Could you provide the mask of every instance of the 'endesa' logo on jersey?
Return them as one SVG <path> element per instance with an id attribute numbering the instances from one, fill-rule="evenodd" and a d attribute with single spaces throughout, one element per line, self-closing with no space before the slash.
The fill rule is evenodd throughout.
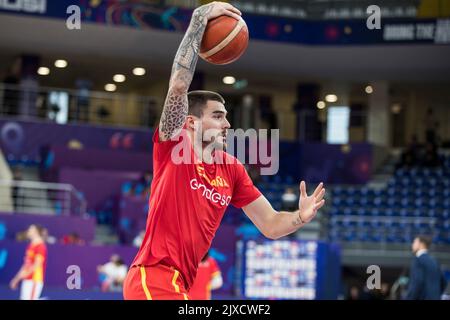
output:
<path id="1" fill-rule="evenodd" d="M 231 196 L 223 195 L 219 193 L 213 189 L 208 189 L 204 184 L 197 182 L 199 181 L 195 178 L 190 181 L 190 187 L 194 190 L 202 190 L 202 196 L 206 198 L 214 203 L 218 203 L 223 206 L 225 205 L 227 206 L 230 204 L 231 200 Z"/>

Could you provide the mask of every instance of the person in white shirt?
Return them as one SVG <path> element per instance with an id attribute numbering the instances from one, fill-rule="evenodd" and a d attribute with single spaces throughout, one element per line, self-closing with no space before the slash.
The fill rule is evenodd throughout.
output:
<path id="1" fill-rule="evenodd" d="M 97 267 L 98 271 L 101 277 L 101 285 L 102 291 L 121 291 L 123 286 L 123 281 L 124 281 L 128 271 L 128 267 L 124 263 L 119 255 L 113 254 L 111 257 L 109 262 L 105 264 Z"/>
<path id="2" fill-rule="evenodd" d="M 298 204 L 298 196 L 294 191 L 294 189 L 289 187 L 290 188 L 287 188 L 282 196 L 282 201 L 283 209 L 288 210 L 295 207 L 296 204 Z"/>

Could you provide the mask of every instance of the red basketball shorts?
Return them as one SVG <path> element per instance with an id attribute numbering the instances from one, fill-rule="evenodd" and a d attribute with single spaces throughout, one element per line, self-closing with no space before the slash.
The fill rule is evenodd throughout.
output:
<path id="1" fill-rule="evenodd" d="M 159 264 L 154 266 L 132 266 L 129 270 L 123 285 L 123 295 L 125 300 L 188 300 L 188 295 L 179 271 L 171 267 Z"/>

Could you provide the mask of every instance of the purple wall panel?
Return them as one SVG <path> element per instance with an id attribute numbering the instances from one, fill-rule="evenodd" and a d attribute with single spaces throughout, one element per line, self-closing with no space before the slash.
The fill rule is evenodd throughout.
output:
<path id="1" fill-rule="evenodd" d="M 113 149 L 147 152 L 152 152 L 152 129 L 131 129 L 85 125 L 75 125 L 73 124 L 61 125 L 50 122 L 41 122 L 1 119 L 0 122 L 0 146 L 4 153 L 10 157 L 17 159 L 28 158 L 26 159 L 38 160 L 40 153 L 40 147 L 44 145 L 52 145 L 67 146 L 68 142 L 72 140 L 77 140 L 81 142 L 85 148 Z"/>
<path id="2" fill-rule="evenodd" d="M 152 154 L 149 152 L 135 152 L 119 150 L 95 149 L 91 148 L 81 149 L 82 150 L 69 149 L 63 146 L 51 146 L 49 150 L 52 154 L 53 160 L 50 167 L 53 169 L 66 168 L 66 167 L 88 169 L 96 170 L 95 169 L 118 171 L 140 171 L 138 172 L 152 171 Z"/>
<path id="3" fill-rule="evenodd" d="M 69 245 L 56 244 L 52 245 L 48 245 L 48 257 L 45 281 L 46 285 L 51 286 L 65 287 L 69 274 L 66 273 L 68 265 L 76 265 L 80 267 L 82 280 L 82 289 L 99 286 L 99 280 L 96 268 L 99 265 L 108 262 L 110 257 L 114 253 L 119 254 L 127 265 L 130 265 L 134 257 L 137 252 L 137 248 L 132 247 L 114 246 Z M 6 252 L 6 261 L 0 270 L 0 283 L 5 284 L 9 282 L 21 266 L 27 243 L 19 243 L 11 241 L 0 241 L 0 252 Z"/>
<path id="4" fill-rule="evenodd" d="M 87 208 L 96 210 L 100 208 L 105 202 L 113 196 L 120 194 L 122 184 L 127 181 L 132 181 L 137 179 L 141 176 L 141 172 L 125 172 L 115 171 L 93 170 L 86 170 L 74 168 L 61 168 L 59 174 L 59 182 L 73 185 L 77 190 L 82 192 L 87 202 Z"/>

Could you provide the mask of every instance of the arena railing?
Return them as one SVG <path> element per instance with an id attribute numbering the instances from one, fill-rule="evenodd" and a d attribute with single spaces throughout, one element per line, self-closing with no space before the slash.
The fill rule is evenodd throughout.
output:
<path id="1" fill-rule="evenodd" d="M 101 125 L 113 125 L 124 127 L 150 127 L 154 125 L 159 112 L 157 99 L 149 96 L 96 91 L 87 91 L 64 88 L 44 87 L 32 82 L 24 85 L 13 85 L 0 83 L 0 115 L 8 117 L 19 117 L 27 119 L 51 121 L 61 124 L 72 123 L 87 123 Z"/>
<path id="2" fill-rule="evenodd" d="M 0 180 L 0 212 L 23 213 L 46 214 L 83 216 L 86 212 L 86 201 L 81 193 L 75 189 L 71 184 L 52 183 L 33 181 L 12 181 Z"/>

